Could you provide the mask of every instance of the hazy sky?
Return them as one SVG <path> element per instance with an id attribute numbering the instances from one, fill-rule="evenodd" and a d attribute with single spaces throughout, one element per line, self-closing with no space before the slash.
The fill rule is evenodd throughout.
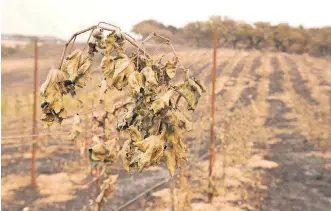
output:
<path id="1" fill-rule="evenodd" d="M 30 35 L 51 35 L 66 39 L 75 32 L 91 25 L 95 24 L 99 21 L 107 21 L 118 25 L 124 30 L 129 32 L 134 24 L 142 20 L 153 19 L 176 26 L 182 26 L 191 21 L 202 20 L 206 20 L 212 15 L 228 16 L 236 20 L 242 20 L 247 22 L 264 21 L 268 21 L 272 23 L 287 22 L 293 25 L 297 25 L 301 24 L 308 27 L 322 26 L 331 25 L 331 0 L 213 0 L 201 0 L 197 1 L 181 0 L 165 0 L 161 1 L 151 0 L 135 0 L 131 1 L 115 0 L 91 0 L 87 1 L 83 0 L 1 0 L 1 29 L 2 33 L 18 33 Z"/>

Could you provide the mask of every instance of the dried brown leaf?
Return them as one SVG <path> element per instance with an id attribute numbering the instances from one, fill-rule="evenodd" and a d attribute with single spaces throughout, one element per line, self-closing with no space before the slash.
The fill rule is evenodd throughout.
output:
<path id="1" fill-rule="evenodd" d="M 171 176 L 175 176 L 174 175 L 176 167 L 176 157 L 173 149 L 172 149 L 168 147 L 167 147 L 164 152 L 165 163 L 168 170 Z"/>
<path id="2" fill-rule="evenodd" d="M 117 139 L 112 139 L 105 142 L 101 142 L 97 140 L 96 139 L 97 143 L 96 143 L 90 148 L 89 149 L 90 156 L 89 156 L 92 161 L 107 162 L 113 162 L 116 157 L 117 153 L 116 145 L 117 143 Z"/>
<path id="3" fill-rule="evenodd" d="M 131 145 L 132 141 L 133 140 L 129 139 L 125 141 L 123 145 L 120 153 L 122 160 L 124 169 L 128 171 L 129 173 L 130 169 L 130 164 L 131 152 L 130 154 L 131 150 Z"/>
<path id="4" fill-rule="evenodd" d="M 135 71 L 131 73 L 128 80 L 128 84 L 129 90 L 131 94 L 132 97 L 136 97 L 139 94 L 144 90 L 145 82 L 143 75 L 144 74 L 137 72 L 139 71 Z"/>
<path id="5" fill-rule="evenodd" d="M 43 112 L 43 115 L 41 119 L 46 125 L 51 125 L 53 121 L 58 121 L 56 122 L 61 123 L 63 118 L 66 118 L 66 113 L 63 102 L 63 94 L 67 93 L 63 83 L 66 79 L 65 74 L 61 71 L 57 69 L 51 69 L 49 72 L 45 82 L 42 85 L 40 91 L 40 95 L 42 99 L 41 107 Z"/>
<path id="6" fill-rule="evenodd" d="M 172 151 L 174 153 L 176 162 L 175 161 L 176 167 L 180 167 L 181 163 L 181 160 L 187 161 L 187 153 L 186 146 L 183 141 L 183 139 L 180 135 L 175 133 L 176 132 L 168 132 L 166 136 L 166 140 L 168 141 L 168 145 L 167 149 Z"/>
<path id="7" fill-rule="evenodd" d="M 106 78 L 104 78 L 101 82 L 99 86 L 100 87 L 99 98 L 99 103 L 103 103 L 105 99 L 105 95 L 109 88 Z"/>
<path id="8" fill-rule="evenodd" d="M 79 114 L 77 114 L 79 113 L 75 114 L 73 121 L 73 124 L 70 136 L 70 140 L 73 141 L 77 140 L 76 139 L 82 131 L 81 119 Z"/>
<path id="9" fill-rule="evenodd" d="M 132 164 L 132 162 L 136 162 L 138 163 L 139 171 L 142 171 L 143 169 L 148 167 L 153 164 L 158 163 L 161 158 L 163 154 L 163 148 L 164 142 L 163 135 L 152 135 L 141 141 L 132 143 L 141 151 L 135 160 L 131 161 Z"/>
<path id="10" fill-rule="evenodd" d="M 173 59 L 168 61 L 164 67 L 164 69 L 168 77 L 171 79 L 175 77 L 176 73 L 178 58 L 179 57 L 174 57 Z"/>
<path id="11" fill-rule="evenodd" d="M 188 80 L 187 80 L 183 83 L 177 86 L 176 87 L 177 92 L 179 93 L 185 98 L 188 103 L 188 109 L 190 110 L 194 110 L 196 107 L 201 96 L 201 93 L 205 91 L 204 88 L 201 83 L 197 80 L 193 80 L 189 78 Z"/>
<path id="12" fill-rule="evenodd" d="M 132 121 L 134 117 L 134 114 L 133 109 L 130 109 L 118 120 L 117 127 L 120 131 L 121 130 L 125 129 L 129 126 Z"/>
<path id="13" fill-rule="evenodd" d="M 174 130 L 177 134 L 183 134 L 184 132 L 192 130 L 192 124 L 185 116 L 182 112 L 177 109 L 173 109 L 169 111 L 168 112 L 166 116 L 166 121 Z"/>
<path id="14" fill-rule="evenodd" d="M 134 66 L 132 62 L 129 57 L 122 53 L 121 53 L 114 59 L 115 61 L 114 72 L 112 84 L 116 89 L 120 90 L 128 84 L 128 80 L 129 76 L 133 71 L 134 73 Z"/>
<path id="15" fill-rule="evenodd" d="M 99 28 L 97 28 L 93 31 L 92 36 L 95 40 L 97 47 L 101 49 L 106 49 L 106 44 L 103 33 L 103 29 Z"/>
<path id="16" fill-rule="evenodd" d="M 173 95 L 174 91 L 172 90 L 168 90 L 167 92 L 157 98 L 152 104 L 150 110 L 153 110 L 154 114 L 155 114 L 164 109 L 170 106 L 171 105 L 170 100 Z"/>
<path id="17" fill-rule="evenodd" d="M 146 86 L 154 86 L 158 85 L 158 84 L 155 73 L 154 72 L 152 68 L 151 64 L 147 64 L 147 66 L 146 67 L 142 69 L 141 73 L 144 75 L 146 82 Z"/>
<path id="18" fill-rule="evenodd" d="M 93 59 L 93 54 L 92 54 L 88 52 L 84 52 L 78 49 L 77 49 L 71 53 L 66 59 L 63 64 L 61 70 L 66 73 L 69 80 L 73 82 L 76 86 L 80 87 L 84 87 L 86 84 L 91 78 L 91 71 Z"/>
<path id="19" fill-rule="evenodd" d="M 140 131 L 135 126 L 131 125 L 127 130 L 130 136 L 132 141 L 135 142 L 141 141 L 143 138 L 143 137 Z"/>

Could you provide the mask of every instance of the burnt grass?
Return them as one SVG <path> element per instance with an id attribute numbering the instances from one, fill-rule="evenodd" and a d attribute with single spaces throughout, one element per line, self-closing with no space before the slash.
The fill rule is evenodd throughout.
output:
<path id="1" fill-rule="evenodd" d="M 80 156 L 77 151 L 72 151 L 60 150 L 52 154 L 47 157 L 39 158 L 37 157 L 36 161 L 36 165 L 39 174 L 52 174 L 61 172 L 66 162 L 70 162 L 74 160 L 78 160 Z M 31 160 L 26 158 L 17 158 L 12 160 L 6 165 L 2 165 L 1 168 L 2 168 L 1 175 L 2 177 L 6 176 L 10 174 L 17 174 L 28 173 L 31 168 Z M 19 152 L 25 152 L 30 151 L 30 143 L 25 143 L 25 144 L 18 146 L 11 147 L 10 145 L 3 145 L 2 148 L 3 153 L 7 154 Z M 55 145 L 59 145 L 57 139 L 49 139 L 47 143 L 48 146 Z M 37 149 L 38 152 L 41 149 Z"/>
<path id="2" fill-rule="evenodd" d="M 236 66 L 235 66 L 233 70 L 230 74 L 230 79 L 228 81 L 232 80 L 231 77 L 233 78 L 237 78 L 239 75 L 243 70 L 244 65 L 245 63 L 245 59 L 241 59 L 243 60 L 240 60 Z M 227 89 L 225 85 L 216 95 L 217 96 L 222 96 L 226 93 Z M 236 83 L 235 82 L 234 80 L 234 87 Z M 225 65 L 224 66 L 225 68 Z"/>
<path id="3" fill-rule="evenodd" d="M 318 105 L 319 103 L 313 98 L 311 94 L 311 90 L 306 86 L 307 81 L 303 80 L 302 76 L 301 75 L 295 62 L 290 58 L 286 56 L 285 55 L 285 60 L 287 63 L 289 67 L 289 73 L 291 77 L 291 80 L 293 84 L 293 88 L 297 94 L 306 100 L 309 104 L 314 105 Z"/>
<path id="4" fill-rule="evenodd" d="M 264 158 L 266 159 L 274 161 L 278 163 L 280 167 L 267 170 L 266 182 L 268 186 L 267 192 L 260 209 L 264 211 L 272 211 L 277 210 L 281 211 L 286 210 L 292 210 L 296 211 L 307 210 L 327 211 L 330 210 L 331 204 L 329 200 L 331 196 L 331 171 L 322 168 L 323 165 L 331 162 L 331 159 L 317 156 L 309 156 L 306 154 L 312 151 L 316 151 L 312 143 L 308 141 L 306 137 L 294 131 L 277 134 L 273 137 L 280 140 L 277 144 L 270 145 L 270 154 Z"/>
<path id="5" fill-rule="evenodd" d="M 111 210 L 118 207 L 153 185 L 168 177 L 168 172 L 164 166 L 161 165 L 162 169 L 145 171 L 141 173 L 135 172 L 129 174 L 123 169 L 113 169 L 111 174 L 119 174 L 119 178 L 116 184 L 116 189 L 110 200 L 102 206 L 107 210 Z M 75 198 L 72 200 L 43 205 L 37 208 L 32 206 L 34 201 L 47 197 L 40 194 L 39 191 L 35 191 L 29 187 L 26 187 L 15 190 L 14 200 L 9 204 L 3 205 L 2 210 L 7 211 L 20 211 L 25 207 L 29 207 L 33 210 L 45 211 L 54 210 L 82 210 L 83 206 L 88 206 L 89 200 L 97 197 L 96 188 L 96 183 L 92 182 L 86 189 L 80 189 L 74 194 Z M 55 156 L 37 159 L 36 164 L 38 173 L 37 176 L 41 174 L 53 174 L 62 172 L 66 161 L 68 163 L 79 160 L 79 151 L 71 152 L 67 152 L 60 152 L 55 155 L 62 160 L 55 159 Z M 29 174 L 30 171 L 31 159 L 24 159 L 22 160 L 17 160 L 17 162 L 6 166 L 2 166 L 2 177 L 11 174 Z M 94 179 L 91 175 L 85 178 L 84 183 L 88 183 Z M 24 201 L 24 204 L 17 203 L 17 201 Z M 208 151 L 207 146 L 205 151 Z"/>
<path id="6" fill-rule="evenodd" d="M 310 70 L 318 79 L 320 81 L 319 86 L 331 86 L 331 84 L 327 82 L 327 81 L 325 77 L 321 75 L 321 72 L 324 70 L 315 67 L 311 65 L 312 64 L 308 62 L 308 61 L 304 59 L 303 61 L 306 66 L 310 68 Z"/>
<path id="7" fill-rule="evenodd" d="M 210 71 L 207 69 L 210 65 L 210 62 L 205 63 L 202 67 L 198 68 L 198 70 L 197 70 L 193 67 L 195 66 L 190 65 L 189 69 L 192 70 L 193 74 L 192 72 L 192 76 L 197 77 L 201 74 L 202 71 Z"/>
<path id="8" fill-rule="evenodd" d="M 331 159 L 325 159 L 320 157 L 304 155 L 306 153 L 312 151 L 314 147 L 305 136 L 301 135 L 295 128 L 296 118 L 290 119 L 285 118 L 284 115 L 293 111 L 285 105 L 287 104 L 280 100 L 268 100 L 269 105 L 268 116 L 265 121 L 265 127 L 273 127 L 281 129 L 290 129 L 290 131 L 274 134 L 274 138 L 280 139 L 280 142 L 270 145 L 270 154 L 264 158 L 277 162 L 280 166 L 277 168 L 267 170 L 267 176 L 265 182 L 268 187 L 262 204 L 259 210 L 263 211 L 286 210 L 307 210 L 330 211 L 331 203 L 324 197 L 331 197 L 331 172 L 321 168 L 323 164 L 331 162 Z M 113 169 L 112 174 L 119 174 L 119 178 L 114 193 L 111 198 L 103 207 L 104 210 L 113 210 L 168 176 L 168 172 L 163 165 L 161 170 L 153 170 L 129 174 L 122 169 Z M 76 198 L 72 200 L 61 203 L 52 203 L 39 208 L 36 210 L 80 210 L 89 204 L 89 200 L 96 197 L 96 184 L 92 183 L 88 188 L 80 190 L 74 194 Z M 3 206 L 2 210 L 15 211 L 20 211 L 25 207 L 30 207 L 30 210 L 35 210 L 32 206 L 33 202 L 38 199 L 45 197 L 28 187 L 15 191 L 15 198 L 12 204 Z M 271 63 L 273 67 L 273 71 L 270 75 L 269 95 L 276 93 L 283 93 L 283 72 L 280 67 L 278 59 L 273 57 Z M 38 170 L 38 174 L 53 174 L 63 171 L 62 167 L 63 163 L 54 157 L 42 158 L 37 160 Z M 24 159 L 2 167 L 2 176 L 15 173 L 20 174 L 29 174 L 30 166 L 30 159 Z M 247 106 L 250 102 L 249 96 L 255 99 L 257 92 L 257 84 L 243 90 L 239 98 L 232 109 L 242 105 Z M 123 210 L 146 210 L 146 204 L 153 203 L 158 200 L 149 193 L 144 196 Z M 201 155 L 208 151 L 208 142 L 209 134 L 207 129 L 205 132 L 205 144 L 197 149 L 193 149 L 195 137 L 187 139 L 188 147 L 194 154 Z M 75 161 L 79 158 L 79 152 L 65 152 L 61 151 L 56 153 L 57 157 Z M 250 76 L 256 78 L 258 82 L 260 78 L 256 71 L 261 65 L 261 58 L 255 58 L 251 69 L 249 72 Z M 231 77 L 238 77 L 243 69 L 244 61 L 241 61 L 235 68 L 234 72 Z M 228 63 L 224 61 L 217 69 L 217 75 L 219 76 L 224 68 Z M 199 74 L 211 64 L 204 64 L 199 71 L 194 71 L 194 75 Z M 93 180 L 92 176 L 88 176 L 85 180 L 87 183 Z M 25 200 L 25 205 L 19 205 L 16 203 L 20 200 Z M 168 187 L 166 183 L 155 190 L 159 190 Z M 292 78 L 300 72 L 294 70 Z M 190 181 L 193 186 L 198 185 L 194 181 Z M 225 93 L 227 89 L 223 88 L 220 93 Z M 315 174 L 307 174 L 307 172 L 318 172 Z M 302 79 L 295 83 L 303 83 Z M 211 73 L 209 81 L 207 84 L 211 82 Z"/>
<path id="9" fill-rule="evenodd" d="M 245 60 L 243 58 L 234 68 L 232 72 L 231 72 L 229 76 L 235 78 L 237 78 L 239 75 L 243 70 L 243 68 L 245 64 Z"/>
<path id="10" fill-rule="evenodd" d="M 276 57 L 272 57 L 270 61 L 272 66 L 273 67 L 272 72 L 269 76 L 269 82 L 270 80 L 269 87 L 269 95 L 277 94 L 282 93 L 284 92 L 283 83 L 284 78 L 284 74 L 280 67 L 280 65 L 279 61 Z"/>
<path id="11" fill-rule="evenodd" d="M 273 127 L 281 129 L 292 128 L 294 127 L 291 123 L 295 122 L 298 120 L 296 118 L 290 119 L 284 117 L 285 114 L 291 112 L 291 109 L 287 107 L 285 103 L 281 100 L 277 99 L 270 99 L 272 100 L 267 100 L 269 104 L 268 114 L 269 114 L 264 123 L 265 127 Z M 269 95 L 272 95 L 276 93 L 281 94 L 284 92 L 283 85 L 284 82 L 283 77 L 284 74 L 280 67 L 280 65 L 279 61 L 276 57 L 272 57 L 270 61 L 272 66 L 273 71 L 270 73 L 269 78 Z"/>
<path id="12" fill-rule="evenodd" d="M 218 67 L 217 65 L 216 72 L 216 77 L 219 77 L 221 74 L 224 68 L 226 67 L 229 62 L 230 61 L 226 61 L 222 62 Z M 212 70 L 210 69 L 211 70 L 206 70 L 204 71 L 209 71 L 209 72 L 205 79 L 204 84 L 208 84 L 212 82 Z M 203 69 L 201 68 L 203 70 L 209 66 L 211 66 L 210 63 Z"/>
<path id="13" fill-rule="evenodd" d="M 262 204 L 259 209 L 262 211 L 278 211 L 289 210 L 298 211 L 305 210 L 328 211 L 331 207 L 330 196 L 331 198 L 331 171 L 322 168 L 323 165 L 331 162 L 331 158 L 325 158 L 306 154 L 312 151 L 320 151 L 303 135 L 296 129 L 295 125 L 297 118 L 289 119 L 284 118 L 284 115 L 293 111 L 287 107 L 285 103 L 280 100 L 268 100 L 269 106 L 268 116 L 265 121 L 265 127 L 274 127 L 287 130 L 272 136 L 280 141 L 270 145 L 269 154 L 264 158 L 278 163 L 280 167 L 267 170 L 265 183 L 267 184 L 268 188 Z M 281 93 L 282 82 L 275 80 L 270 80 L 270 93 L 275 93 L 275 89 Z M 292 66 L 292 76 L 297 75 L 295 68 Z M 278 69 L 277 62 L 273 63 L 274 69 Z"/>
<path id="14" fill-rule="evenodd" d="M 272 99 L 273 100 L 268 100 L 269 106 L 269 115 L 267 119 L 266 117 L 265 124 L 263 124 L 267 127 L 274 127 L 280 129 L 292 128 L 294 127 L 291 123 L 295 122 L 298 120 L 295 118 L 290 118 L 292 119 L 286 118 L 284 116 L 285 114 L 292 111 L 291 110 L 291 109 L 287 107 L 285 103 L 284 102 L 280 100 L 276 100 Z"/>
<path id="15" fill-rule="evenodd" d="M 161 169 L 144 171 L 140 173 L 136 172 L 128 173 L 123 169 L 112 169 L 112 174 L 118 174 L 119 175 L 115 190 L 111 198 L 103 205 L 103 209 L 108 210 L 113 210 L 117 208 L 152 186 L 170 176 L 164 164 L 161 164 Z M 89 204 L 89 200 L 97 197 L 96 187 L 96 183 L 92 182 L 86 189 L 80 189 L 74 194 L 75 198 L 64 202 L 57 202 L 36 207 L 33 206 L 34 201 L 47 197 L 40 194 L 38 190 L 36 191 L 28 187 L 21 188 L 15 191 L 14 198 L 11 203 L 3 205 L 2 211 L 21 211 L 24 207 L 28 207 L 33 210 L 45 211 L 54 210 L 75 210 L 79 211 Z M 56 153 L 44 158 L 37 158 L 36 163 L 38 175 L 43 174 L 53 174 L 63 172 L 64 166 L 67 163 L 78 161 L 80 159 L 80 155 L 78 151 L 62 150 L 56 151 Z M 2 177 L 11 174 L 30 174 L 31 159 L 13 159 L 14 162 L 2 166 Z M 206 140 L 203 145 L 201 145 L 197 149 L 194 136 L 186 140 L 189 152 L 189 154 L 194 154 L 194 159 L 208 152 L 208 143 L 209 131 L 205 130 Z M 132 210 L 143 209 L 143 204 L 147 203 L 152 203 L 155 199 L 149 192 L 139 200 L 123 210 Z M 89 183 L 94 179 L 90 174 L 83 183 Z M 167 183 L 155 189 L 156 191 L 167 187 Z M 18 148 L 13 148 L 8 151 L 21 150 Z M 55 144 L 52 140 L 48 144 Z M 24 204 L 17 203 L 24 200 Z M 29 150 L 25 146 L 23 150 Z"/>
<path id="16" fill-rule="evenodd" d="M 261 75 L 257 74 L 257 70 L 259 69 L 262 64 L 261 60 L 261 56 L 257 56 L 259 57 L 256 57 L 253 61 L 251 69 L 249 72 L 249 73 L 251 77 L 254 81 L 259 81 L 261 77 Z"/>
<path id="17" fill-rule="evenodd" d="M 236 107 L 237 108 L 241 106 L 244 107 L 248 106 L 251 104 L 252 100 L 255 100 L 258 93 L 257 92 L 257 83 L 253 84 L 255 85 L 246 88 L 242 91 L 238 100 L 236 101 L 235 106 L 230 109 L 230 111 L 234 111 Z M 262 75 L 257 74 L 257 69 L 262 65 L 261 60 L 261 56 L 258 56 L 253 60 L 251 68 L 249 72 L 250 78 L 255 81 L 257 82 L 260 80 L 261 76 Z"/>

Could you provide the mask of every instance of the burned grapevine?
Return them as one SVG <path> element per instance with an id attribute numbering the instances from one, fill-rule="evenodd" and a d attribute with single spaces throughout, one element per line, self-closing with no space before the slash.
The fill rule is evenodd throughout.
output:
<path id="1" fill-rule="evenodd" d="M 119 108 L 125 108 L 127 112 L 118 119 L 116 130 L 126 132 L 130 138 L 124 142 L 123 146 L 119 147 L 118 139 L 106 130 L 111 124 L 106 124 L 104 140 L 97 139 L 89 149 L 91 161 L 98 164 L 111 164 L 119 155 L 125 169 L 130 172 L 134 169 L 140 171 L 154 165 L 164 162 L 170 174 L 174 175 L 176 168 L 180 168 L 183 162 L 187 161 L 187 153 L 184 141 L 184 133 L 190 130 L 192 124 L 186 117 L 182 111 L 185 107 L 179 106 L 179 102 L 182 98 L 187 104 L 186 109 L 194 110 L 205 88 L 197 79 L 189 77 L 187 69 L 184 68 L 176 54 L 171 43 L 168 39 L 153 33 L 138 46 L 133 38 L 123 33 L 118 27 L 106 28 L 99 24 L 84 31 L 92 31 L 86 46 L 82 51 L 78 49 L 68 54 L 58 69 L 52 69 L 41 87 L 41 93 L 42 101 L 41 106 L 43 114 L 42 120 L 45 125 L 50 126 L 55 122 L 60 123 L 67 118 L 67 113 L 63 103 L 63 95 L 70 95 L 75 98 L 77 88 L 84 88 L 90 79 L 93 60 L 96 53 L 101 53 L 103 57 L 100 66 L 104 78 L 100 83 L 99 103 L 104 105 L 107 91 L 113 89 L 127 92 L 129 101 L 116 104 L 112 112 L 107 112 L 107 115 L 114 115 Z M 143 44 L 153 37 L 157 37 L 164 40 L 164 44 L 169 46 L 173 51 L 173 58 L 166 62 L 162 62 L 162 58 L 153 58 L 142 48 Z M 116 178 L 104 169 L 103 174 L 107 176 L 102 187 L 102 192 L 95 203 L 99 204 L 109 196 Z M 77 113 L 74 118 L 73 129 L 69 139 L 75 140 L 81 131 L 79 114 Z M 186 72 L 186 77 L 176 85 L 172 84 L 172 79 L 176 78 L 178 69 Z M 134 45 L 137 49 L 129 54 L 125 52 L 127 43 Z M 67 47 L 70 43 L 80 33 L 76 33 L 67 44 L 63 55 L 65 55 Z"/>

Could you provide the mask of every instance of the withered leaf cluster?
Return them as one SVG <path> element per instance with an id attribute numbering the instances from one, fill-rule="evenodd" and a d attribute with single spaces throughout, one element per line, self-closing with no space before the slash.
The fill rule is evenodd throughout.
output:
<path id="1" fill-rule="evenodd" d="M 125 169 L 129 171 L 136 169 L 140 171 L 154 165 L 164 162 L 169 171 L 170 175 L 174 175 L 176 168 L 180 168 L 187 159 L 187 152 L 184 140 L 184 133 L 192 129 L 192 124 L 184 114 L 183 109 L 194 110 L 205 89 L 198 79 L 187 77 L 175 86 L 171 81 L 176 77 L 179 63 L 179 58 L 174 54 L 173 58 L 165 62 L 151 58 L 148 54 L 142 53 L 141 49 L 128 55 L 125 48 L 127 39 L 118 27 L 106 36 L 104 30 L 96 29 L 92 34 L 93 40 L 89 42 L 87 51 L 75 50 L 65 60 L 60 70 L 52 70 L 42 87 L 43 107 L 44 116 L 42 120 L 50 124 L 54 121 L 61 122 L 66 116 L 66 111 L 63 105 L 63 95 L 68 94 L 75 96 L 75 87 L 84 87 L 91 78 L 91 68 L 95 52 L 100 52 L 103 56 L 100 67 L 104 79 L 100 83 L 100 94 L 99 99 L 100 103 L 105 103 L 106 92 L 110 89 L 116 89 L 120 91 L 125 91 L 129 94 L 130 102 L 125 104 L 126 111 L 117 120 L 117 130 L 126 132 L 130 137 L 123 145 L 119 153 Z M 118 139 L 109 139 L 110 133 L 105 140 L 96 140 L 89 150 L 92 162 L 108 163 L 114 161 L 117 155 Z M 72 141 L 77 137 L 81 130 L 78 117 L 76 115 L 71 137 Z M 186 101 L 187 107 L 178 106 L 181 99 Z M 115 110 L 109 113 L 115 114 Z"/>
<path id="2" fill-rule="evenodd" d="M 67 113 L 63 103 L 63 96 L 67 94 L 74 96 L 76 95 L 75 87 L 83 88 L 86 84 L 91 78 L 91 72 L 94 54 L 96 52 L 95 45 L 91 42 L 89 42 L 88 47 L 84 52 L 78 49 L 74 51 L 68 56 L 67 56 L 60 69 L 51 69 L 49 72 L 45 82 L 42 85 L 40 91 L 40 95 L 42 99 L 41 106 L 43 114 L 41 119 L 45 124 L 46 126 L 50 126 L 54 121 L 60 123 L 67 117 Z"/>
<path id="3" fill-rule="evenodd" d="M 94 145 L 90 148 L 89 149 L 90 156 L 90 160 L 96 162 L 103 162 L 105 163 L 114 161 L 117 155 L 117 149 L 118 139 L 114 138 L 114 139 L 103 141 L 96 137 Z"/>

